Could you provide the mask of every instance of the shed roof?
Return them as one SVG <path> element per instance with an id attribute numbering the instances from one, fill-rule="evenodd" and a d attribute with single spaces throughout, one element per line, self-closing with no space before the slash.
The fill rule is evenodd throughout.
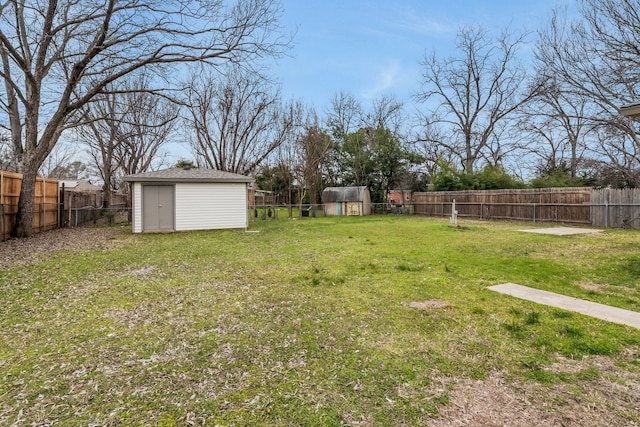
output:
<path id="1" fill-rule="evenodd" d="M 634 103 L 632 104 L 625 105 L 621 107 L 620 108 L 620 113 L 624 116 L 630 117 L 633 118 L 637 118 L 640 114 L 640 103 Z"/>
<path id="2" fill-rule="evenodd" d="M 323 190 L 322 197 L 322 203 L 345 202 L 350 202 L 365 201 L 365 193 L 369 189 L 365 186 L 358 186 L 356 187 L 328 187 Z"/>
<path id="3" fill-rule="evenodd" d="M 128 182 L 187 182 L 200 183 L 204 182 L 211 183 L 218 182 L 223 183 L 246 183 L 253 182 L 252 178 L 243 175 L 227 172 L 217 170 L 198 168 L 185 169 L 181 168 L 172 168 L 156 171 L 128 175 L 123 178 Z"/>

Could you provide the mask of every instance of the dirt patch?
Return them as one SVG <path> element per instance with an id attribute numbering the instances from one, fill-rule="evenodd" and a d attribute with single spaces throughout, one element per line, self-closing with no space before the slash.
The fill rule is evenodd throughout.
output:
<path id="1" fill-rule="evenodd" d="M 589 282 L 581 282 L 577 285 L 583 289 L 589 291 L 599 292 L 606 293 L 623 296 L 628 298 L 632 297 L 628 294 L 635 292 L 636 288 L 619 284 L 615 285 L 605 284 L 601 284 Z"/>
<path id="2" fill-rule="evenodd" d="M 129 232 L 130 228 L 126 227 L 108 227 L 92 228 L 78 227 L 76 228 L 64 228 L 35 234 L 28 238 L 10 239 L 0 243 L 0 269 L 5 269 L 15 266 L 33 265 L 45 259 L 46 255 L 58 251 L 66 251 L 77 252 L 94 249 L 110 249 L 117 242 L 112 239 L 118 236 Z"/>
<path id="3" fill-rule="evenodd" d="M 402 304 L 412 308 L 423 310 L 444 309 L 449 307 L 447 303 L 441 300 L 433 299 L 432 300 L 422 301 L 416 301 Z"/>
<path id="4" fill-rule="evenodd" d="M 429 426 L 509 426 L 522 427 L 535 425 L 554 426 L 612 426 L 617 425 L 638 426 L 640 418 L 640 373 L 621 370 L 612 358 L 598 356 L 577 361 L 561 358 L 548 369 L 557 372 L 569 372 L 573 373 L 588 371 L 597 373 L 594 378 L 561 383 L 550 386 L 533 382 L 509 381 L 498 371 L 481 380 L 466 379 L 455 381 L 449 385 L 449 403 L 438 408 L 441 418 L 429 420 Z M 632 352 L 628 356 L 637 359 L 637 355 Z"/>
<path id="5" fill-rule="evenodd" d="M 548 385 L 526 380 L 515 380 L 506 376 L 503 372 L 493 372 L 482 379 L 463 378 L 441 374 L 433 378 L 434 396 L 446 395 L 446 403 L 438 404 L 439 415 L 429 417 L 425 415 L 425 426 L 530 426 L 534 425 L 555 426 L 632 426 L 640 424 L 640 375 L 637 368 L 640 357 L 637 348 L 631 348 L 613 358 L 601 356 L 577 360 L 557 357 L 555 363 L 542 369 L 574 376 L 576 380 Z M 44 260 L 51 252 L 66 251 L 79 252 L 94 249 L 111 249 L 127 243 L 131 238 L 121 237 L 129 233 L 129 228 L 75 228 L 58 230 L 36 235 L 28 239 L 16 239 L 0 243 L 0 269 L 15 265 L 28 265 Z M 158 309 L 154 307 L 137 306 L 130 309 L 109 310 L 103 316 L 123 322 L 131 328 L 140 323 L 153 322 Z M 445 309 L 449 307 L 445 301 L 434 300 L 406 302 L 403 306 L 424 310 Z M 370 415 L 348 414 L 342 417 L 343 423 L 350 425 L 372 425 L 376 422 Z M 165 353 L 152 354 L 148 359 L 137 358 L 125 363 L 149 364 L 154 360 L 166 358 L 179 350 L 170 349 Z M 395 390 L 399 399 L 412 398 L 414 391 L 404 384 Z M 135 275 L 156 274 L 153 265 L 126 272 Z M 298 355 L 291 359 L 288 369 L 304 366 L 304 359 Z M 119 365 L 105 365 L 101 368 L 106 375 L 119 369 Z M 195 312 L 196 318 L 205 316 L 204 312 Z M 198 286 L 209 287 L 211 283 L 204 283 Z M 175 295 L 182 291 L 175 287 Z M 229 281 L 225 286 L 236 285 Z M 219 319 L 218 324 L 226 324 Z"/>
<path id="6" fill-rule="evenodd" d="M 144 267 L 140 269 L 136 270 L 130 272 L 131 275 L 136 276 L 145 276 L 152 273 L 156 270 L 156 266 L 147 266 L 149 267 Z"/>
<path id="7" fill-rule="evenodd" d="M 518 230 L 524 232 L 542 234 L 547 234 L 559 236 L 564 236 L 580 234 L 601 234 L 603 230 L 586 228 L 562 227 L 553 227 L 551 228 L 528 229 Z"/>
<path id="8" fill-rule="evenodd" d="M 610 287 L 607 285 L 585 282 L 581 283 L 578 283 L 578 286 L 583 289 L 590 291 L 594 291 L 599 292 L 605 291 Z"/>

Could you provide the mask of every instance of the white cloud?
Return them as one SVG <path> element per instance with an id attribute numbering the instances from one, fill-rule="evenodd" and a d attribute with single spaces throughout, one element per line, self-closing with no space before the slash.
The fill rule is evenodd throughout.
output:
<path id="1" fill-rule="evenodd" d="M 397 79 L 400 73 L 400 66 L 395 62 L 391 63 L 391 64 L 381 67 L 377 70 L 377 75 L 373 84 L 368 88 L 361 91 L 361 96 L 366 99 L 372 99 L 392 89 L 396 85 Z"/>
<path id="2" fill-rule="evenodd" d="M 425 8 L 422 4 L 420 12 L 413 7 L 409 6 L 402 6 L 397 8 L 392 19 L 392 26 L 396 29 L 414 36 L 433 38 L 449 38 L 457 32 L 459 25 L 458 20 L 451 20 L 447 15 L 437 11 L 433 11 L 432 7 Z M 430 10 L 432 16 L 426 16 L 425 11 Z"/>
<path id="3" fill-rule="evenodd" d="M 416 15 L 404 15 L 401 21 L 396 21 L 396 26 L 401 29 L 419 36 L 432 37 L 441 37 L 448 38 L 455 34 L 458 29 L 458 24 L 454 23 L 440 22 L 428 19 L 425 19 Z"/>

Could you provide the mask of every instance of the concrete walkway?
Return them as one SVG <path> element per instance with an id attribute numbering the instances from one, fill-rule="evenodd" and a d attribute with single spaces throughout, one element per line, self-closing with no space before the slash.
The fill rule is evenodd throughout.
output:
<path id="1" fill-rule="evenodd" d="M 541 304 L 576 312 L 611 322 L 634 327 L 640 329 L 640 312 L 636 312 L 587 301 L 550 292 L 531 288 L 511 283 L 506 283 L 486 288 L 494 291 Z"/>
<path id="2" fill-rule="evenodd" d="M 547 228 L 525 229 L 519 231 L 523 232 L 543 234 L 547 234 L 560 236 L 564 236 L 582 234 L 599 234 L 603 231 L 599 229 L 586 228 L 568 227 L 553 227 L 551 228 Z"/>

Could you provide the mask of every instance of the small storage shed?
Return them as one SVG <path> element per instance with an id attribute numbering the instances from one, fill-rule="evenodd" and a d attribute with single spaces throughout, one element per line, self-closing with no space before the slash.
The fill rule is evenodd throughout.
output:
<path id="1" fill-rule="evenodd" d="M 169 169 L 125 176 L 124 180 L 131 183 L 133 233 L 239 228 L 246 228 L 248 224 L 248 214 L 247 185 L 254 180 L 245 176 L 216 170 L 186 167 Z"/>
<path id="2" fill-rule="evenodd" d="M 356 187 L 328 187 L 324 189 L 322 195 L 323 211 L 325 216 L 362 216 L 371 214 L 371 199 L 369 189 L 365 186 L 358 186 Z"/>

